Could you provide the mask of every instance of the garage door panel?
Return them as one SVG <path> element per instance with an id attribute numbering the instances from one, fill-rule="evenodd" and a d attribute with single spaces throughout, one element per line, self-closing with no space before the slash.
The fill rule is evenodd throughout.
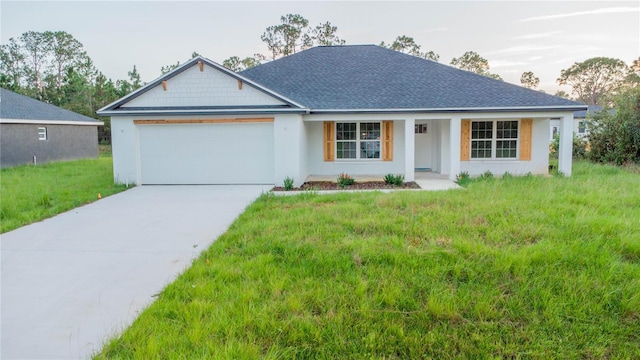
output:
<path id="1" fill-rule="evenodd" d="M 248 124 L 192 124 L 170 125 L 139 125 L 141 178 L 143 184 L 268 184 L 273 183 L 274 168 L 273 123 L 252 123 Z"/>

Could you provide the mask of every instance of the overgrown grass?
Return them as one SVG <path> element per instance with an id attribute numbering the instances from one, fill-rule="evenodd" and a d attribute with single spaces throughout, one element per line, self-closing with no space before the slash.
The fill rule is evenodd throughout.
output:
<path id="1" fill-rule="evenodd" d="M 122 191 L 127 188 L 123 185 L 117 185 L 113 183 L 112 161 L 111 157 L 103 155 L 97 159 L 50 163 L 36 166 L 29 165 L 7 168 L 0 170 L 0 232 L 6 232 L 31 223 L 39 221 L 98 199 L 98 194 L 103 197 Z"/>
<path id="2" fill-rule="evenodd" d="M 162 292 L 157 300 L 119 337 L 110 341 L 96 359 L 323 358 L 637 358 L 640 354 L 640 176 L 618 168 L 578 162 L 574 167 L 574 177 L 516 177 L 472 179 L 464 191 L 369 193 L 284 197 L 262 196 L 190 268 Z"/>

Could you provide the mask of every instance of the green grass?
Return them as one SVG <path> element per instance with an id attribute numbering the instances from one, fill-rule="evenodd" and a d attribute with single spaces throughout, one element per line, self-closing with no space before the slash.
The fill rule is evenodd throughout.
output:
<path id="1" fill-rule="evenodd" d="M 29 165 L 0 169 L 0 232 L 3 233 L 31 223 L 39 221 L 88 203 L 97 200 L 99 194 L 104 197 L 127 189 L 124 185 L 117 185 L 113 183 L 112 161 L 111 156 L 102 155 L 97 159 L 50 163 L 36 166 Z"/>
<path id="2" fill-rule="evenodd" d="M 640 350 L 640 174 L 628 170 L 579 162 L 574 165 L 574 177 L 509 177 L 471 180 L 465 190 L 442 192 L 419 192 L 369 193 L 280 197 L 266 195 L 257 200 L 195 263 L 161 294 L 122 335 L 110 341 L 96 359 L 333 358 L 532 358 L 638 358 Z"/>

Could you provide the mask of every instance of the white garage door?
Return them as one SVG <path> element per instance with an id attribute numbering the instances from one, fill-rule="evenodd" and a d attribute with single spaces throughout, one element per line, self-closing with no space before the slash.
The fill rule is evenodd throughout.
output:
<path id="1" fill-rule="evenodd" d="M 222 124 L 185 124 L 139 125 L 140 163 L 142 184 L 272 184 L 274 180 L 274 158 L 273 123 L 224 123 Z"/>

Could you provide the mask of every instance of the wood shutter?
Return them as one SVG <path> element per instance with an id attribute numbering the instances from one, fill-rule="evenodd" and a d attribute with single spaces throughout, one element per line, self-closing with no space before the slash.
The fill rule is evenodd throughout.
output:
<path id="1" fill-rule="evenodd" d="M 461 129 L 460 152 L 460 161 L 470 161 L 470 152 L 471 130 L 471 120 L 461 120 Z"/>
<path id="2" fill-rule="evenodd" d="M 330 161 L 334 161 L 335 157 L 335 145 L 334 147 L 335 139 L 335 129 L 334 122 L 330 121 L 325 121 L 323 127 L 324 125 L 324 161 L 326 162 Z"/>
<path id="3" fill-rule="evenodd" d="M 533 119 L 521 119 L 520 126 L 520 161 L 530 161 L 532 153 L 532 125 Z"/>
<path id="4" fill-rule="evenodd" d="M 383 138 L 382 145 L 382 161 L 393 161 L 393 121 L 382 121 L 382 140 Z"/>

